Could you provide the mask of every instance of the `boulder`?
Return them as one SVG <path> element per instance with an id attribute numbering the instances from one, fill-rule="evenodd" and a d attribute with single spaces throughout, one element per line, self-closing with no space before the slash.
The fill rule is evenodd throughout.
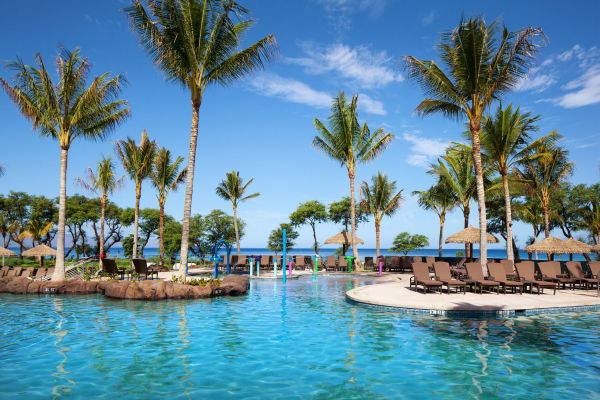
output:
<path id="1" fill-rule="evenodd" d="M 166 294 L 168 298 L 177 299 L 184 299 L 192 297 L 192 290 L 193 286 L 184 284 L 168 282 L 167 287 Z"/>
<path id="2" fill-rule="evenodd" d="M 98 282 L 92 281 L 74 280 L 65 281 L 64 285 L 61 289 L 60 293 L 71 294 L 86 294 L 95 293 L 97 289 Z"/>
<path id="3" fill-rule="evenodd" d="M 246 294 L 249 288 L 250 282 L 248 276 L 240 275 L 227 275 L 223 280 L 220 286 L 214 289 L 215 295 L 227 295 L 236 296 Z"/>
<path id="4" fill-rule="evenodd" d="M 12 277 L 6 284 L 6 291 L 10 293 L 19 294 L 27 294 L 27 289 L 29 285 L 32 281 L 25 277 Z"/>
<path id="5" fill-rule="evenodd" d="M 166 282 L 161 280 L 148 280 L 139 282 L 139 286 L 143 293 L 143 298 L 149 300 L 161 300 L 166 298 L 165 288 L 166 286 Z"/>
<path id="6" fill-rule="evenodd" d="M 108 281 L 102 285 L 98 285 L 101 292 L 108 297 L 119 298 L 123 299 L 125 297 L 128 285 L 129 285 L 130 281 Z"/>
<path id="7" fill-rule="evenodd" d="M 192 287 L 191 293 L 193 298 L 208 298 L 212 297 L 213 292 L 213 288 L 209 285 L 205 285 L 207 286 L 192 286 L 191 289 Z"/>
<path id="8" fill-rule="evenodd" d="M 8 277 L 2 277 L 4 278 L 0 278 L 0 293 L 5 292 L 7 292 L 7 284 L 13 279 Z"/>
<path id="9" fill-rule="evenodd" d="M 55 294 L 64 293 L 64 289 L 67 284 L 67 281 L 43 281 L 40 287 L 39 292 L 39 293 L 46 294 Z"/>
<path id="10" fill-rule="evenodd" d="M 35 281 L 31 281 L 27 288 L 27 293 L 32 294 L 38 294 L 42 285 L 44 282 L 37 280 L 33 280 Z"/>

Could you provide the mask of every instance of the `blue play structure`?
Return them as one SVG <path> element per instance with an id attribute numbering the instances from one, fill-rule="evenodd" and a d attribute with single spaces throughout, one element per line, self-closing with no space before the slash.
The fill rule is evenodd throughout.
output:
<path id="1" fill-rule="evenodd" d="M 214 277 L 217 278 L 219 274 L 218 266 L 219 262 L 224 259 L 218 255 L 219 251 L 224 246 L 226 250 L 226 274 L 230 274 L 230 258 L 232 247 L 230 243 L 224 240 L 219 240 L 213 249 L 213 256 L 209 259 L 214 262 Z"/>

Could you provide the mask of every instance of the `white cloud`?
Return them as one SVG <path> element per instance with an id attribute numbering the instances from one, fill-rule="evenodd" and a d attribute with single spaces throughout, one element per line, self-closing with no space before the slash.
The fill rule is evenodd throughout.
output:
<path id="1" fill-rule="evenodd" d="M 578 78 L 567 83 L 563 88 L 571 92 L 569 92 L 554 99 L 553 102 L 565 108 L 575 108 L 600 103 L 600 64 L 596 64 L 591 67 Z"/>
<path id="2" fill-rule="evenodd" d="M 547 73 L 541 72 L 542 68 L 539 67 L 535 68 L 531 68 L 527 76 L 519 82 L 515 88 L 516 91 L 527 91 L 532 90 L 536 92 L 541 92 L 556 83 L 556 80 L 553 73 Z"/>
<path id="3" fill-rule="evenodd" d="M 335 44 L 323 48 L 311 43 L 307 43 L 302 46 L 306 56 L 295 58 L 287 58 L 287 62 L 305 67 L 306 71 L 313 74 L 335 73 L 344 78 L 350 79 L 363 88 L 381 87 L 394 82 L 400 82 L 405 78 L 395 70 L 392 59 L 385 51 L 373 52 L 366 46 L 351 47 L 343 44 Z"/>
<path id="4" fill-rule="evenodd" d="M 402 138 L 411 144 L 410 153 L 406 161 L 410 165 L 426 168 L 440 156 L 444 154 L 449 142 L 438 139 L 425 138 L 417 134 L 419 133 L 412 133 L 408 132 L 403 134 Z"/>
<path id="5" fill-rule="evenodd" d="M 256 92 L 265 96 L 281 98 L 286 101 L 305 105 L 317 108 L 326 108 L 330 107 L 334 96 L 326 92 L 317 90 L 302 82 L 295 79 L 285 78 L 275 74 L 263 74 L 256 77 L 250 81 L 251 88 Z M 386 115 L 386 111 L 382 102 L 371 97 L 365 94 L 360 94 L 358 104 L 359 108 L 368 113 L 376 115 Z"/>
<path id="6" fill-rule="evenodd" d="M 436 17 L 436 14 L 435 10 L 432 10 L 431 12 L 424 17 L 422 19 L 422 24 L 426 26 L 431 25 L 434 21 Z"/>
<path id="7" fill-rule="evenodd" d="M 359 13 L 363 15 L 366 13 L 370 19 L 376 19 L 383 14 L 388 0 L 316 0 L 324 9 L 327 17 L 331 22 L 333 28 L 339 36 L 350 29 L 352 24 L 351 22 L 353 14 Z"/>

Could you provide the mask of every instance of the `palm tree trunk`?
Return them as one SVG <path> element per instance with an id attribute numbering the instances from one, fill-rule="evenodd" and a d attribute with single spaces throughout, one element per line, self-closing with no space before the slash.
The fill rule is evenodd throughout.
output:
<path id="1" fill-rule="evenodd" d="M 545 236 L 546 238 L 550 237 L 550 231 L 549 212 L 549 207 L 546 201 L 543 205 L 544 223 L 544 230 Z"/>
<path id="2" fill-rule="evenodd" d="M 240 241 L 238 228 L 237 213 L 237 208 L 235 205 L 233 208 L 234 227 L 236 242 L 236 244 L 238 259 L 240 255 Z"/>
<path id="3" fill-rule="evenodd" d="M 475 168 L 479 215 L 480 241 L 480 261 L 485 276 L 488 276 L 487 261 L 487 223 L 485 197 L 485 191 L 483 179 L 483 173 L 480 146 L 480 128 L 478 123 L 477 127 L 471 126 L 473 156 Z"/>
<path id="4" fill-rule="evenodd" d="M 316 233 L 316 224 L 314 223 L 311 224 L 313 234 L 314 244 L 314 250 L 316 255 L 318 255 L 318 243 Z"/>
<path id="5" fill-rule="evenodd" d="M 440 217 L 439 239 L 438 244 L 438 255 L 441 259 L 443 252 L 443 232 L 445 220 L 445 217 L 441 216 L 443 217 Z"/>
<path id="6" fill-rule="evenodd" d="M 164 209 L 165 199 L 162 195 L 159 200 L 159 262 L 160 266 L 164 266 Z"/>
<path id="7" fill-rule="evenodd" d="M 354 264 L 357 268 L 357 270 L 362 270 L 358 256 L 358 251 L 356 247 L 356 220 L 355 197 L 355 184 L 354 180 L 355 178 L 354 169 L 354 165 L 350 164 L 348 166 L 348 174 L 350 182 L 351 208 L 351 241 L 352 251 L 354 259 Z"/>
<path id="8" fill-rule="evenodd" d="M 141 195 L 141 182 L 136 182 L 136 193 L 134 215 L 134 230 L 133 235 L 134 233 L 133 241 L 132 258 L 137 258 L 138 242 L 138 237 L 139 215 L 139 206 Z"/>
<path id="9" fill-rule="evenodd" d="M 463 206 L 464 227 L 464 229 L 468 228 L 469 226 L 470 207 L 469 207 L 468 203 L 464 205 Z M 471 257 L 470 252 L 470 245 L 469 243 L 465 243 L 465 255 L 466 259 Z"/>
<path id="10" fill-rule="evenodd" d="M 99 258 L 100 270 L 102 267 L 102 259 L 105 255 L 104 254 L 104 237 L 105 215 L 105 211 L 107 199 L 106 193 L 103 193 L 101 200 L 101 207 L 100 230 L 100 234 L 98 246 L 99 250 Z"/>
<path id="11" fill-rule="evenodd" d="M 197 144 L 198 133 L 199 111 L 201 100 L 200 101 L 192 103 L 192 121 L 190 133 L 190 138 L 188 162 L 186 180 L 186 188 L 182 226 L 182 232 L 180 256 L 180 266 L 179 273 L 181 278 L 185 280 L 186 269 L 188 258 L 189 240 L 189 236 L 191 213 L 191 209 L 193 193 L 193 186 L 195 163 L 195 159 Z"/>
<path id="12" fill-rule="evenodd" d="M 378 259 L 380 255 L 380 222 L 377 217 L 376 219 L 375 217 L 375 226 L 376 246 L 376 259 Z"/>
<path id="13" fill-rule="evenodd" d="M 507 237 L 506 240 L 506 248 L 507 256 L 508 260 L 514 261 L 514 256 L 512 242 L 513 237 L 512 230 L 512 220 L 511 201 L 507 174 L 503 172 L 502 178 L 505 202 L 506 222 Z"/>
<path id="14" fill-rule="evenodd" d="M 57 236 L 57 247 L 55 269 L 52 278 L 53 281 L 61 281 L 65 279 L 65 233 L 66 211 L 66 182 L 67 164 L 68 148 L 61 148 L 60 165 L 60 179 L 59 202 L 59 210 Z"/>

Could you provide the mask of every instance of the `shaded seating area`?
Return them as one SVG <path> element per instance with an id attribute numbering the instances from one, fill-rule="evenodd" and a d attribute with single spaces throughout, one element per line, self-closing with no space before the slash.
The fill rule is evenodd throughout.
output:
<path id="1" fill-rule="evenodd" d="M 410 287 L 414 286 L 416 291 L 420 285 L 423 289 L 423 293 L 426 294 L 428 290 L 438 290 L 441 294 L 443 283 L 442 281 L 431 279 L 429 272 L 429 267 L 426 263 L 420 262 L 414 262 L 412 266 L 413 266 L 413 275 L 410 282 Z"/>
<path id="2" fill-rule="evenodd" d="M 555 295 L 556 293 L 557 283 L 553 282 L 545 281 L 536 279 L 535 272 L 535 266 L 534 262 L 530 261 L 523 261 L 515 264 L 519 280 L 523 283 L 525 287 L 529 286 L 530 292 L 531 294 L 533 287 L 536 287 L 538 294 L 543 293 L 543 289 L 553 289 Z"/>
<path id="3" fill-rule="evenodd" d="M 598 287 L 599 282 L 598 278 L 586 277 L 581 264 L 582 263 L 578 262 L 571 261 L 566 263 L 566 267 L 571 278 L 576 280 L 576 282 L 586 289 L 594 288 L 594 286 Z"/>
<path id="4" fill-rule="evenodd" d="M 451 293 L 450 292 L 451 287 L 454 287 L 457 292 L 462 291 L 463 295 L 466 291 L 467 283 L 461 280 L 456 279 L 452 278 L 450 267 L 447 262 L 434 262 L 433 266 L 436 280 L 441 281 L 447 288 L 447 293 Z"/>
<path id="5" fill-rule="evenodd" d="M 504 264 L 498 263 L 488 263 L 489 277 L 490 279 L 499 283 L 505 294 L 508 288 L 514 293 L 518 292 L 519 294 L 523 294 L 523 289 L 524 283 L 514 280 L 510 280 L 506 274 L 506 268 Z M 512 261 L 511 263 L 511 272 L 512 270 Z M 513 273 L 511 275 L 516 277 Z"/>
<path id="6" fill-rule="evenodd" d="M 466 281 L 474 286 L 476 292 L 478 287 L 480 295 L 484 289 L 489 289 L 487 290 L 495 289 L 499 295 L 500 289 L 500 283 L 494 280 L 484 278 L 482 267 L 479 262 L 473 262 L 471 263 L 466 263 L 466 267 L 467 273 Z"/>
<path id="7" fill-rule="evenodd" d="M 563 290 L 569 285 L 571 289 L 574 289 L 575 287 L 576 280 L 572 278 L 567 274 L 561 274 L 561 268 L 560 263 L 555 261 L 538 262 L 538 266 L 541 272 L 542 280 L 551 282 L 555 282 L 562 286 Z"/>

